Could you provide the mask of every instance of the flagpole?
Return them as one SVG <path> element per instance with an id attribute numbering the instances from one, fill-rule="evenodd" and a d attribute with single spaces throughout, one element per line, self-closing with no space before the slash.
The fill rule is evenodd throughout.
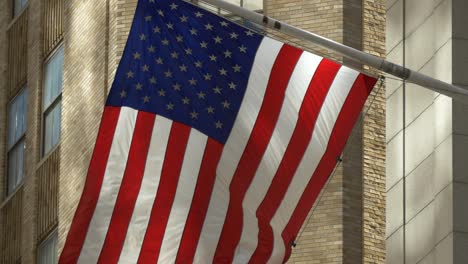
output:
<path id="1" fill-rule="evenodd" d="M 304 40 L 309 41 L 315 44 L 336 52 L 352 60 L 369 66 L 377 69 L 381 71 L 407 81 L 427 88 L 439 93 L 446 95 L 463 102 L 468 103 L 468 90 L 459 87 L 436 79 L 373 55 L 364 52 L 350 47 L 308 31 L 301 29 L 280 21 L 221 0 L 202 0 L 202 1 L 218 7 L 253 22 L 276 30 L 291 36 Z"/>

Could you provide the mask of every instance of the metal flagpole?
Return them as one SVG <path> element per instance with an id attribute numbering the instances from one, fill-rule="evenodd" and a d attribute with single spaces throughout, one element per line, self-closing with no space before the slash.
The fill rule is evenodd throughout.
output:
<path id="1" fill-rule="evenodd" d="M 436 79 L 418 72 L 412 70 L 378 57 L 347 46 L 337 42 L 279 21 L 269 17 L 246 9 L 221 0 L 202 0 L 202 1 L 228 11 L 232 13 L 255 23 L 271 28 L 300 39 L 309 41 L 325 48 L 336 52 L 352 60 L 369 66 L 412 83 L 425 87 L 442 94 L 446 95 L 468 104 L 468 90 L 459 87 Z"/>

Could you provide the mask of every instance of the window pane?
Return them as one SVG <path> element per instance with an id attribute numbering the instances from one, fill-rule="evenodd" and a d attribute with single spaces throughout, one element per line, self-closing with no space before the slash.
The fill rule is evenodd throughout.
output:
<path id="1" fill-rule="evenodd" d="M 60 94 L 62 90 L 63 61 L 63 47 L 62 45 L 50 59 L 45 66 L 44 86 L 43 99 L 43 108 L 45 112 L 47 109 Z"/>
<path id="2" fill-rule="evenodd" d="M 56 250 L 57 244 L 57 234 L 55 230 L 54 233 L 48 238 L 43 242 L 40 245 L 38 249 L 38 264 L 56 264 L 57 262 L 57 248 Z"/>
<path id="3" fill-rule="evenodd" d="M 258 11 L 263 9 L 263 0 L 243 0 L 243 7 L 247 8 L 248 9 Z"/>
<path id="4" fill-rule="evenodd" d="M 44 145 L 44 154 L 48 153 L 59 141 L 60 137 L 61 115 L 61 101 L 60 101 L 50 109 L 48 113 L 47 112 L 45 116 Z"/>
<path id="5" fill-rule="evenodd" d="M 8 149 L 10 149 L 22 136 L 25 132 L 27 123 L 27 93 L 25 88 L 23 88 L 22 92 L 16 96 L 9 106 L 8 121 Z"/>
<path id="6" fill-rule="evenodd" d="M 28 1 L 29 0 L 14 0 L 14 16 L 16 17 L 22 10 L 26 5 Z"/>
<path id="7" fill-rule="evenodd" d="M 8 194 L 12 193 L 21 182 L 23 178 L 24 174 L 24 158 L 25 140 L 23 139 L 12 149 L 8 153 L 8 183 L 7 181 L 8 187 L 7 192 Z"/>

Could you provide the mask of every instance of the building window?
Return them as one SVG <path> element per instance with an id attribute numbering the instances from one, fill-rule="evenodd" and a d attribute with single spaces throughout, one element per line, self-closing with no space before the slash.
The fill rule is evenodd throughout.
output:
<path id="1" fill-rule="evenodd" d="M 56 264 L 57 262 L 57 231 L 55 230 L 50 236 L 39 245 L 38 250 L 38 256 L 37 254 L 38 259 L 37 263 L 40 264 Z"/>
<path id="2" fill-rule="evenodd" d="M 25 141 L 25 135 L 27 123 L 27 93 L 26 88 L 23 88 L 19 94 L 13 99 L 9 105 L 8 114 L 8 130 L 7 135 L 8 157 L 8 165 L 7 194 L 11 194 L 19 185 L 22 181 L 24 174 L 24 163 Z"/>
<path id="3" fill-rule="evenodd" d="M 263 33 L 265 29 L 262 25 L 258 25 L 222 9 L 210 4 L 203 2 L 198 2 L 198 5 L 210 11 L 226 18 L 232 21 L 242 25 L 250 29 L 260 33 Z M 230 3 L 253 11 L 262 14 L 263 12 L 263 0 L 224 0 Z"/>
<path id="4" fill-rule="evenodd" d="M 13 11 L 14 17 L 18 16 L 25 7 L 27 5 L 28 1 L 29 0 L 13 0 L 14 2 Z"/>
<path id="5" fill-rule="evenodd" d="M 43 93 L 43 154 L 47 154 L 59 141 L 60 137 L 61 117 L 61 101 L 62 87 L 63 65 L 63 46 L 60 46 L 48 61 L 45 66 L 44 88 Z"/>

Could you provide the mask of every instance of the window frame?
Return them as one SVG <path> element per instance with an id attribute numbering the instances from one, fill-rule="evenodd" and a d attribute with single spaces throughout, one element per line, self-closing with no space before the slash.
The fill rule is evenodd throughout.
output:
<path id="1" fill-rule="evenodd" d="M 43 63 L 42 81 L 41 100 L 41 137 L 40 158 L 42 159 L 46 158 L 52 152 L 60 145 L 61 134 L 60 132 L 59 138 L 56 144 L 54 145 L 46 152 L 45 140 L 46 134 L 46 118 L 49 113 L 54 110 L 57 105 L 62 102 L 63 82 L 63 68 L 64 64 L 62 64 L 62 80 L 60 92 L 48 105 L 47 108 L 44 104 L 44 99 L 46 86 L 45 82 L 46 66 L 59 51 L 61 49 L 65 48 L 62 40 L 47 56 Z"/>
<path id="2" fill-rule="evenodd" d="M 55 260 L 58 261 L 58 257 L 57 253 L 58 249 L 58 231 L 56 226 L 52 231 L 39 242 L 36 247 L 36 262 L 39 263 L 40 263 L 41 251 L 44 247 L 46 242 L 50 242 L 53 239 L 55 239 L 55 253 L 54 251 L 55 256 Z"/>
<path id="3" fill-rule="evenodd" d="M 27 84 L 23 84 L 21 87 L 13 97 L 9 99 L 7 106 L 6 131 L 5 135 L 6 145 L 5 143 L 6 149 L 6 164 L 5 169 L 6 167 L 5 175 L 6 175 L 4 183 L 5 183 L 5 197 L 9 197 L 15 193 L 24 181 L 25 164 L 25 155 L 27 151 L 23 150 L 23 165 L 22 163 L 23 170 L 23 174 L 20 182 L 14 186 L 11 190 L 9 189 L 10 175 L 10 153 L 23 142 L 26 143 L 27 121 L 27 108 L 28 104 L 26 100 L 26 108 L 25 110 L 26 125 L 23 132 L 19 138 L 9 147 L 9 134 L 10 126 L 9 128 L 10 120 L 10 113 L 11 107 L 15 100 L 19 98 L 19 96 L 26 96 L 27 101 L 28 97 L 27 93 L 28 89 Z"/>

